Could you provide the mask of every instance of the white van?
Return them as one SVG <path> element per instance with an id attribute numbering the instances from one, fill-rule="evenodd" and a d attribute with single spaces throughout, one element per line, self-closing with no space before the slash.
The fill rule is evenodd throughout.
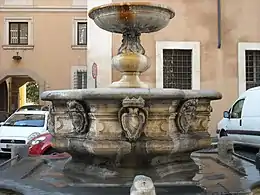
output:
<path id="1" fill-rule="evenodd" d="M 223 119 L 218 123 L 217 131 L 218 137 L 228 136 L 236 143 L 260 148 L 260 87 L 255 87 L 248 90 L 241 95 L 234 103 L 228 111 L 224 111 L 223 115 Z"/>

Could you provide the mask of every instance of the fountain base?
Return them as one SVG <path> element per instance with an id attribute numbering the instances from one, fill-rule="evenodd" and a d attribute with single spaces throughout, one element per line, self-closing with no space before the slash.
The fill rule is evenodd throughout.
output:
<path id="1" fill-rule="evenodd" d="M 137 175 L 145 175 L 152 178 L 154 182 L 170 182 L 191 181 L 196 174 L 199 170 L 199 168 L 190 157 L 190 153 L 179 156 L 171 157 L 166 156 L 162 156 L 155 159 L 154 165 L 148 164 L 142 164 L 144 162 L 138 162 L 141 164 L 136 164 L 137 162 L 132 160 L 139 157 L 135 155 L 129 155 L 124 158 L 124 162 L 118 166 L 113 162 L 106 159 L 94 158 L 96 159 L 89 159 L 89 161 L 82 161 L 82 158 L 73 157 L 69 160 L 68 160 L 64 166 L 64 172 L 71 177 L 76 175 L 80 175 L 85 178 L 86 183 L 92 182 L 94 181 L 98 183 L 103 182 L 107 179 L 109 183 L 113 183 L 122 184 L 132 182 L 133 178 Z M 140 159 L 142 159 L 140 155 Z"/>
<path id="2" fill-rule="evenodd" d="M 80 156 L 84 162 L 83 155 L 90 159 L 95 156 L 99 159 L 106 159 L 113 164 L 120 164 L 134 160 L 141 162 L 142 160 L 145 166 L 153 161 L 158 156 L 176 156 L 209 147 L 211 142 L 210 136 L 207 132 L 210 114 L 212 110 L 210 103 L 213 99 L 219 99 L 222 95 L 213 91 L 180 90 L 176 89 L 162 89 L 116 88 L 114 89 L 96 89 L 48 91 L 44 92 L 42 96 L 44 100 L 48 100 L 52 101 L 52 107 L 50 111 L 50 115 L 49 128 L 54 138 L 53 143 L 55 148 L 60 151 L 67 152 L 73 156 Z M 137 156 L 134 158 L 126 158 L 133 154 Z M 139 168 L 140 164 L 132 166 Z"/>

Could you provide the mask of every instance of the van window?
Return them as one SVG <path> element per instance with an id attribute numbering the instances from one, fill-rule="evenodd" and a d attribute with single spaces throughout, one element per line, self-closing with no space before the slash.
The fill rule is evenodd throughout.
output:
<path id="1" fill-rule="evenodd" d="M 243 105 L 245 100 L 246 99 L 241 99 L 239 100 L 233 105 L 232 110 L 230 116 L 230 118 L 241 118 Z"/>

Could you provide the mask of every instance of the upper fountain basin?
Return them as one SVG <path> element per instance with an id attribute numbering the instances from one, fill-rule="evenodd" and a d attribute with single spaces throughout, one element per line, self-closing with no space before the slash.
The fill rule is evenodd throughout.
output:
<path id="1" fill-rule="evenodd" d="M 198 98 L 198 99 L 202 98 L 206 98 L 210 100 L 214 100 L 221 99 L 222 97 L 221 93 L 217 92 L 213 90 L 188 90 L 172 89 L 168 89 L 150 88 L 152 89 L 138 88 L 98 88 L 94 89 L 84 89 L 62 90 L 46 91 L 42 93 L 41 98 L 43 100 L 51 101 L 54 100 L 87 100 L 98 99 L 102 100 L 121 99 L 127 97 L 127 96 L 132 97 L 137 97 L 141 96 L 145 99 L 159 99 L 163 100 L 174 99 L 180 99 L 178 100 L 185 99 Z"/>
<path id="2" fill-rule="evenodd" d="M 97 26 L 107 31 L 115 33 L 123 33 L 127 31 L 138 33 L 149 33 L 158 31 L 162 29 L 168 25 L 170 19 L 172 19 L 175 15 L 174 11 L 167 7 L 161 5 L 157 5 L 146 2 L 129 2 L 127 3 L 114 3 L 93 8 L 93 9 L 89 11 L 89 17 L 94 20 Z"/>

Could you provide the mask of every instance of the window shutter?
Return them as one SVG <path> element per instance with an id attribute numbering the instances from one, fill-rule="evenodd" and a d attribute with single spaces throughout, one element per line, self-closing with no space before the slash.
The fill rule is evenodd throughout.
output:
<path id="1" fill-rule="evenodd" d="M 75 71 L 73 77 L 74 89 L 78 89 L 78 83 L 77 85 L 78 81 L 78 74 L 77 73 L 79 72 Z"/>
<path id="2" fill-rule="evenodd" d="M 83 89 L 87 88 L 87 71 L 81 70 L 79 70 L 75 72 L 74 75 L 74 88 L 77 89 Z"/>
<path id="3" fill-rule="evenodd" d="M 83 73 L 82 77 L 83 75 L 82 79 L 83 78 L 82 86 L 85 90 L 87 87 L 87 72 L 85 71 L 81 73 Z"/>
<path id="4" fill-rule="evenodd" d="M 78 89 L 82 89 L 82 76 L 81 71 L 77 71 L 77 87 Z"/>

